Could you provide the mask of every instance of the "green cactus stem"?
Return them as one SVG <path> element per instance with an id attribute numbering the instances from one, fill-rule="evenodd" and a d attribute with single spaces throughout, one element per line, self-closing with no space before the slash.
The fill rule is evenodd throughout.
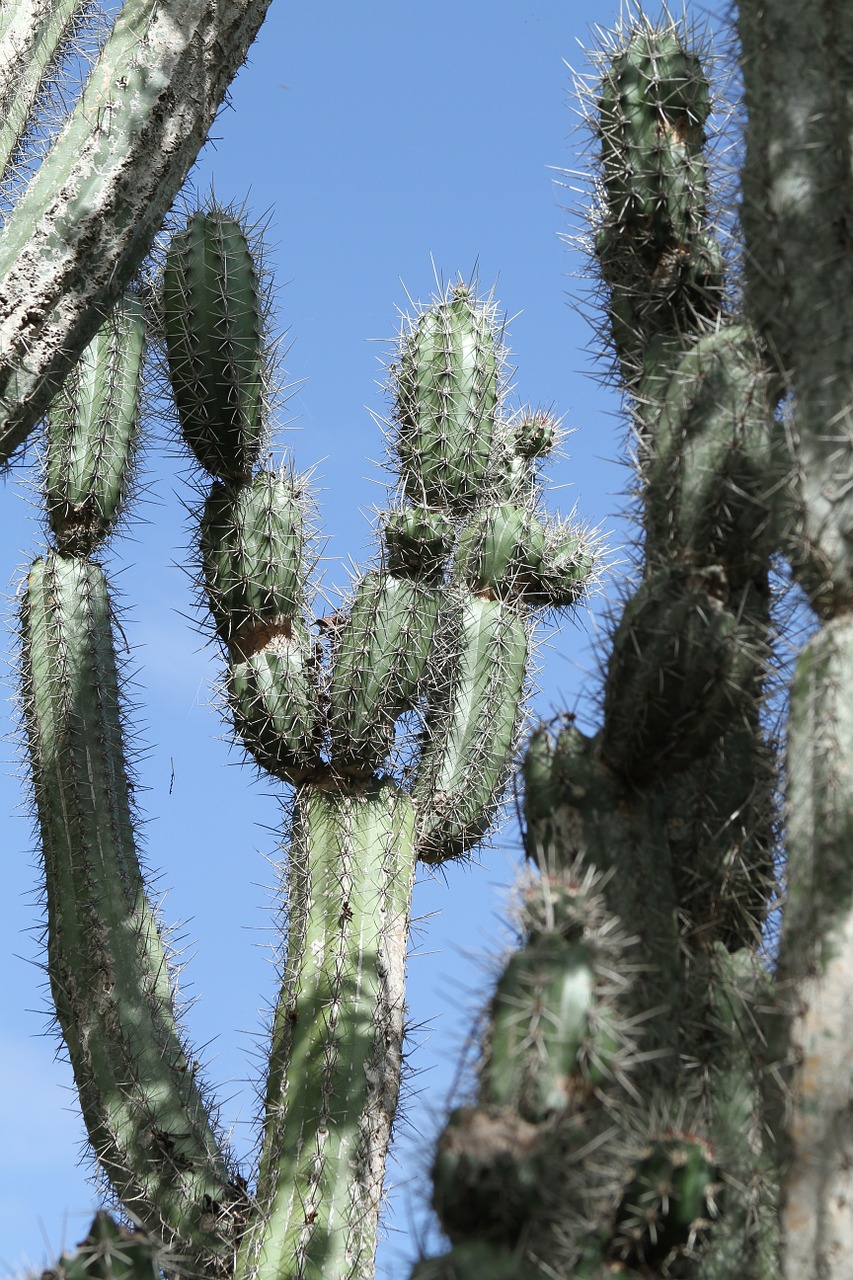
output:
<path id="1" fill-rule="evenodd" d="M 51 408 L 48 417 L 45 493 L 49 524 L 59 550 L 72 555 L 86 555 L 111 532 L 124 504 L 139 432 L 142 366 L 145 344 L 145 322 L 141 300 L 127 294 L 88 345 Z"/>
<path id="2" fill-rule="evenodd" d="M 63 1253 L 53 1268 L 42 1273 L 40 1280 L 157 1280 L 172 1261 L 167 1252 L 160 1247 L 143 1231 L 130 1231 L 117 1224 L 105 1212 L 101 1211 L 96 1214 L 86 1238 L 80 1242 L 74 1254 Z"/>
<path id="3" fill-rule="evenodd" d="M 265 439 L 264 394 L 265 354 L 262 340 L 263 304 L 256 265 L 243 228 L 236 219 L 217 209 L 192 214 L 183 230 L 171 238 L 163 283 L 163 303 L 170 376 L 184 438 L 201 465 L 211 474 L 225 480 L 243 481 L 250 477 Z"/>
<path id="4" fill-rule="evenodd" d="M 265 16 L 269 0 L 177 0 L 165 10 L 158 0 L 126 0 L 75 108 L 0 233 L 0 461 L 6 461 L 43 414 L 77 358 L 136 273 L 204 141 L 210 125 Z"/>
<path id="5" fill-rule="evenodd" d="M 329 1275 L 368 1276 L 372 1269 L 385 1154 L 396 1106 L 401 1064 L 405 968 L 410 902 L 415 862 L 412 800 L 388 783 L 349 793 L 306 787 L 297 792 L 289 854 L 288 937 L 281 992 L 274 1019 L 266 1095 L 265 1133 L 257 1194 L 258 1211 L 242 1245 L 236 1272 L 238 1280 Z"/>
<path id="6" fill-rule="evenodd" d="M 44 860 L 48 922 L 48 970 L 58 1018 L 69 1053 L 90 1142 L 122 1202 L 163 1241 L 192 1256 L 223 1252 L 231 1225 L 228 1217 L 237 1197 L 226 1157 L 211 1123 L 178 1028 L 169 988 L 167 952 L 144 888 L 134 844 L 130 777 L 123 753 L 119 680 L 111 633 L 111 609 L 103 573 L 92 561 L 50 553 L 31 567 L 22 606 L 23 691 L 33 782 Z"/>
<path id="7" fill-rule="evenodd" d="M 451 601 L 445 660 L 427 697 L 428 714 L 414 794 L 419 807 L 418 844 L 420 860 L 434 862 L 459 856 L 485 835 L 506 782 L 516 739 L 525 678 L 529 639 L 527 622 L 515 604 L 479 597 L 463 589 Z"/>
<path id="8" fill-rule="evenodd" d="M 36 0 L 26 6 L 8 4 L 0 16 L 0 178 L 12 168 L 35 105 L 49 90 L 50 71 L 62 58 L 64 50 L 72 41 L 78 27 L 89 12 L 88 0 Z"/>
<path id="9" fill-rule="evenodd" d="M 366 575 L 359 584 L 352 603 L 334 637 L 328 715 L 332 760 L 338 770 L 371 775 L 391 753 L 394 743 L 395 723 L 401 714 L 415 706 L 431 653 L 439 613 L 440 595 L 438 588 L 417 578 L 381 572 Z"/>
<path id="10" fill-rule="evenodd" d="M 415 503 L 463 510 L 480 496 L 490 461 L 499 390 L 499 367 L 491 310 L 476 299 L 466 284 L 454 286 L 440 303 L 424 312 L 406 339 L 396 374 L 396 448 L 404 477 L 406 495 Z"/>
<path id="11" fill-rule="evenodd" d="M 536 606 L 576 601 L 591 570 L 589 539 L 565 524 L 554 533 L 534 512 L 540 498 L 531 459 L 548 450 L 554 436 L 548 425 L 509 430 L 498 399 L 500 355 L 491 305 L 479 302 L 468 286 L 455 286 L 419 315 L 402 338 L 392 383 L 395 400 L 392 448 L 399 478 L 393 505 L 381 515 L 382 549 L 378 567 L 362 575 L 312 647 L 305 620 L 304 485 L 296 477 L 251 472 L 268 425 L 263 373 L 266 345 L 259 275 L 239 222 L 211 209 L 193 216 L 168 251 L 163 306 L 170 371 L 183 435 L 200 463 L 218 477 L 200 522 L 203 586 L 225 654 L 234 727 L 259 765 L 296 785 L 289 857 L 288 948 L 273 1031 L 256 1210 L 240 1248 L 237 1278 L 371 1274 L 386 1150 L 399 1082 L 406 935 L 414 861 L 459 855 L 486 833 L 506 782 L 520 718 L 531 625 Z M 420 743 L 409 742 L 406 770 L 397 759 L 398 722 L 407 713 L 421 714 L 425 727 Z M 513 502 L 495 502 L 500 491 L 513 494 Z"/>
<path id="12" fill-rule="evenodd" d="M 796 407 L 789 419 L 789 502 L 786 550 L 795 573 L 822 618 L 850 609 L 853 598 L 853 529 L 849 496 L 853 470 L 853 388 L 849 355 L 853 331 L 853 262 L 845 229 L 850 209 L 850 172 L 845 150 L 850 124 L 850 16 L 846 9 L 817 0 L 800 7 L 778 0 L 767 6 L 748 0 L 739 6 L 739 29 L 744 51 L 742 63 L 748 121 L 741 211 L 746 248 L 747 304 L 776 361 L 780 387 L 794 394 Z"/>
<path id="13" fill-rule="evenodd" d="M 199 538 L 207 603 L 221 640 L 238 650 L 244 647 L 244 637 L 263 624 L 274 625 L 302 614 L 307 573 L 304 486 L 295 474 L 282 467 L 279 471 L 260 471 L 249 484 L 214 484 L 203 510 Z"/>
<path id="14" fill-rule="evenodd" d="M 759 338 L 725 309 L 722 258 L 710 228 L 705 135 L 711 91 L 699 58 L 668 17 L 657 25 L 636 14 L 600 54 L 594 99 L 600 158 L 594 245 L 613 344 L 633 420 L 643 512 L 645 561 L 640 581 L 613 630 L 599 731 L 588 737 L 569 718 L 556 737 L 544 728 L 534 735 L 525 762 L 526 850 L 541 875 L 541 898 L 500 978 L 488 1011 L 476 1105 L 456 1112 L 439 1145 L 434 1171 L 435 1202 L 455 1247 L 445 1264 L 476 1244 L 522 1253 L 544 1276 L 677 1275 L 696 1280 L 772 1280 L 774 1189 L 757 1078 L 765 1045 L 758 1019 L 757 945 L 772 889 L 772 778 L 760 715 L 769 637 L 769 560 L 777 530 L 769 509 L 782 474 L 773 413 L 775 383 Z M 457 572 L 479 608 L 511 603 L 519 611 L 543 589 L 543 562 L 556 546 L 496 483 L 504 503 L 476 512 L 461 535 Z M 617 938 L 630 930 L 635 946 L 600 950 L 605 925 Z M 524 492 L 524 467 L 504 470 L 513 492 Z M 603 973 L 620 981 L 617 991 L 600 986 Z M 499 1222 L 502 1202 L 511 1206 L 507 1227 Z"/>

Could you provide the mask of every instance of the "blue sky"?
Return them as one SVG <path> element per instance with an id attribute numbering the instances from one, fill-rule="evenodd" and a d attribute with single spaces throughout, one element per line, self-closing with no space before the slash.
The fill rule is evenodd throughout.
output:
<path id="1" fill-rule="evenodd" d="M 517 402 L 552 405 L 573 432 L 564 458 L 551 468 L 552 506 L 607 530 L 610 562 L 619 562 L 629 533 L 619 517 L 628 474 L 618 460 L 625 441 L 618 396 L 596 382 L 593 331 L 577 306 L 584 260 L 559 239 L 573 224 L 563 207 L 577 200 L 556 170 L 585 167 L 564 59 L 582 68 L 591 19 L 606 29 L 619 6 L 547 0 L 437 0 L 428 6 L 376 0 L 369 4 L 273 0 L 268 20 L 192 177 L 196 187 L 268 218 L 280 327 L 287 330 L 285 368 L 295 388 L 282 412 L 279 437 L 301 469 L 316 466 L 329 593 L 347 584 L 346 561 L 364 561 L 370 551 L 369 509 L 382 500 L 381 437 L 369 411 L 384 412 L 381 364 L 409 299 L 427 299 L 440 278 L 477 273 L 507 313 Z M 186 1015 L 190 1038 L 203 1052 L 238 1152 L 250 1152 L 264 1011 L 274 995 L 272 912 L 283 794 L 242 767 L 212 700 L 220 670 L 216 655 L 193 623 L 185 502 L 193 500 L 185 463 L 154 437 L 143 461 L 144 494 L 107 557 L 108 572 L 126 607 L 123 625 L 137 673 L 134 697 L 146 855 L 167 922 L 181 922 L 188 963 L 181 986 L 196 1002 Z M 0 900 L 0 990 L 6 992 L 0 1038 L 0 1274 L 38 1266 L 83 1235 L 97 1201 L 78 1158 L 82 1129 L 46 1013 L 32 829 L 22 797 L 9 664 L 0 715 L 3 737 L 4 890 Z M 414 900 L 415 929 L 409 981 L 409 1074 L 394 1160 L 379 1274 L 401 1276 L 427 1235 L 429 1145 L 456 1077 L 460 1055 L 507 941 L 503 904 L 520 859 L 517 827 L 512 819 L 475 863 L 420 877 Z M 535 716 L 576 708 L 594 725 L 597 603 L 569 620 L 542 652 Z M 8 662 L 13 662 L 14 592 L 29 559 L 43 543 L 32 471 L 22 464 L 5 483 L 0 508 L 0 587 L 8 591 Z"/>

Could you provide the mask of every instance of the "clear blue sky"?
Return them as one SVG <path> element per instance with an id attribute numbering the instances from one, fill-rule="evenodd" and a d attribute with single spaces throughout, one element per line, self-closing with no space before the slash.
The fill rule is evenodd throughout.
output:
<path id="1" fill-rule="evenodd" d="M 477 271 L 507 312 L 517 400 L 552 405 L 573 431 L 566 458 L 553 467 L 552 506 L 608 529 L 612 561 L 628 535 L 618 517 L 628 474 L 618 463 L 624 435 L 617 397 L 595 382 L 592 329 L 572 301 L 584 260 L 558 238 L 571 227 L 563 206 L 575 200 L 554 169 L 584 167 L 563 59 L 582 67 L 590 19 L 607 28 L 619 12 L 616 2 L 585 5 L 574 0 L 437 0 L 429 6 L 383 0 L 360 6 L 344 0 L 273 0 L 269 17 L 193 178 L 198 188 L 271 216 L 280 321 L 290 347 L 284 364 L 294 385 L 279 435 L 302 469 L 316 464 L 327 553 L 326 590 L 346 585 L 346 559 L 365 560 L 371 540 L 366 512 L 381 499 L 380 434 L 368 411 L 383 412 L 380 363 L 409 296 L 425 300 L 435 288 L 434 268 L 446 278 Z M 216 655 L 190 623 L 192 588 L 181 566 L 187 559 L 186 469 L 153 438 L 143 462 L 144 493 L 131 526 L 111 546 L 107 568 L 127 607 L 123 625 L 138 671 L 134 696 L 147 863 L 156 876 L 166 922 L 181 922 L 188 962 L 183 981 L 190 1038 L 203 1052 L 238 1152 L 252 1151 L 256 1076 L 265 1010 L 274 997 L 272 913 L 282 794 L 241 766 L 211 702 L 219 671 Z M 4 854 L 0 922 L 0 989 L 4 992 L 0 1047 L 0 1274 L 43 1265 L 84 1233 L 97 1200 L 78 1157 L 82 1133 L 67 1067 L 56 1057 L 42 972 L 36 863 L 14 732 L 12 665 L 0 711 L 5 767 L 0 782 Z M 518 832 L 513 818 L 473 866 L 456 866 L 417 885 L 409 988 L 409 1077 L 394 1156 L 380 1274 L 402 1278 L 427 1231 L 429 1145 L 446 1104 L 472 1018 L 486 1000 L 495 957 L 506 944 L 503 897 L 519 863 Z M 582 611 L 542 650 L 536 716 L 570 706 L 595 721 L 595 616 Z M 14 592 L 27 563 L 42 542 L 32 468 L 20 466 L 5 484 L 0 505 L 0 587 L 9 591 L 5 617 L 14 619 Z"/>

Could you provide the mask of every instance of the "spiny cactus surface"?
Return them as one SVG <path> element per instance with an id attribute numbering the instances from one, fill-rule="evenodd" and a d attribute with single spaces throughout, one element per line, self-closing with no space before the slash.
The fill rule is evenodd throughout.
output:
<path id="1" fill-rule="evenodd" d="M 400 1085 L 409 912 L 416 861 L 459 857 L 486 835 L 502 801 L 521 727 L 533 622 L 543 608 L 563 608 L 580 598 L 593 567 L 591 539 L 579 528 L 544 516 L 536 467 L 559 434 L 547 415 L 511 415 L 504 405 L 503 354 L 493 304 L 462 283 L 451 286 L 404 329 L 393 371 L 389 451 L 397 472 L 381 522 L 377 561 L 355 583 L 330 626 L 318 629 L 313 617 L 314 509 L 306 476 L 265 456 L 275 387 L 264 268 L 258 245 L 235 213 L 212 206 L 192 214 L 168 247 L 156 320 L 182 437 L 213 483 L 197 518 L 199 595 L 225 664 L 228 710 L 238 738 L 259 768 L 291 786 L 280 981 L 270 1032 L 257 1182 L 250 1194 L 222 1139 L 177 1021 L 166 947 L 139 868 L 120 672 L 112 639 L 114 612 L 97 552 L 122 510 L 140 415 L 142 311 L 132 296 L 91 344 L 50 417 L 45 472 L 48 518 L 57 546 L 30 568 L 21 612 L 23 697 L 46 872 L 51 983 L 92 1146 L 121 1206 L 163 1247 L 166 1272 L 250 1277 L 371 1276 L 385 1161 Z"/>

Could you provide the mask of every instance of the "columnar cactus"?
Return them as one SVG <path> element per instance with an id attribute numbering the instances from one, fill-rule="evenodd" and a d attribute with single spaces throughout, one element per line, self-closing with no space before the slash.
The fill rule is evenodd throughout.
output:
<path id="1" fill-rule="evenodd" d="M 598 51 L 591 102 L 598 166 L 590 242 L 613 356 L 633 426 L 643 551 L 637 581 L 612 626 L 597 733 L 584 735 L 571 715 L 536 729 L 523 757 L 526 869 L 519 892 L 518 947 L 506 960 L 485 1011 L 481 1061 L 471 1096 L 452 1113 L 433 1157 L 433 1202 L 452 1249 L 416 1266 L 416 1280 L 674 1278 L 681 1280 L 846 1280 L 853 1251 L 851 1091 L 851 665 L 849 117 L 851 18 L 829 0 L 740 0 L 748 131 L 743 191 L 744 280 L 734 280 L 711 220 L 706 142 L 711 86 L 683 25 L 632 13 Z M 374 563 L 316 635 L 310 609 L 313 529 L 307 482 L 289 463 L 268 464 L 270 361 L 259 269 L 239 219 L 215 208 L 196 213 L 171 242 L 158 320 L 184 440 L 213 484 L 198 518 L 200 589 L 227 668 L 227 699 L 235 732 L 259 768 L 291 787 L 286 936 L 271 1036 L 257 1185 L 248 1189 L 218 1131 L 176 1017 L 163 938 L 139 869 L 111 600 L 97 553 L 125 503 L 137 421 L 144 316 L 131 294 L 94 333 L 142 255 L 189 153 L 195 96 L 211 107 L 266 5 L 171 6 L 165 33 L 160 4 L 128 0 L 79 109 L 0 235 L 0 452 L 7 457 L 83 351 L 48 419 L 44 482 L 52 548 L 32 565 L 21 595 L 23 701 L 44 855 L 50 983 L 93 1149 L 136 1231 L 99 1216 L 86 1240 L 49 1275 L 233 1275 L 236 1279 L 371 1275 L 384 1162 L 399 1086 L 406 940 L 414 864 L 460 857 L 490 830 L 517 744 L 535 612 L 573 605 L 593 569 L 588 537 L 543 515 L 537 469 L 556 432 L 549 414 L 506 413 L 493 306 L 454 284 L 406 328 L 392 372 L 391 458 L 395 474 Z M 0 60 L 22 92 L 1 100 L 0 157 L 13 167 L 22 121 L 85 6 L 72 0 L 19 0 L 0 15 Z M 780 649 L 771 611 L 771 561 L 783 553 L 821 624 L 796 664 L 784 771 L 766 708 Z M 146 174 L 126 221 L 103 212 L 141 157 Z M 778 957 L 766 945 L 781 853 L 789 863 Z M 160 126 L 154 149 L 180 157 L 165 178 L 147 162 L 145 123 Z M 105 140 L 92 99 L 109 102 L 117 124 Z M 208 17 L 218 33 L 205 45 L 190 22 Z"/>
<path id="2" fill-rule="evenodd" d="M 416 861 L 458 858 L 487 833 L 504 792 L 522 721 L 531 630 L 538 611 L 568 607 L 582 595 L 593 568 L 589 536 L 544 516 L 536 466 L 558 435 L 548 415 L 507 412 L 494 305 L 461 283 L 452 286 L 405 329 L 392 375 L 391 457 L 398 477 L 382 520 L 379 558 L 318 636 L 309 610 L 312 530 L 308 485 L 289 463 L 268 467 L 272 360 L 261 265 L 238 217 L 216 207 L 192 214 L 168 245 L 157 322 L 183 438 L 213 484 L 198 517 L 200 589 L 227 666 L 228 701 L 235 731 L 258 767 L 293 787 L 287 866 L 286 942 L 270 1041 L 258 1183 L 249 1193 L 218 1133 L 176 1020 L 164 944 L 140 874 L 122 733 L 122 691 L 111 634 L 112 608 L 96 550 L 113 528 L 125 494 L 138 422 L 144 315 L 133 296 L 91 343 L 50 415 L 45 470 L 46 509 L 56 548 L 31 566 L 22 600 L 23 700 L 46 874 L 50 982 L 92 1146 L 124 1209 L 164 1252 L 163 1268 L 250 1278 L 371 1275 L 386 1153 L 400 1082 L 409 909 Z"/>
<path id="3" fill-rule="evenodd" d="M 418 1280 L 498 1274 L 563 1275 L 598 1280 L 612 1274 L 774 1278 L 774 1185 L 758 1084 L 764 1044 L 756 1019 L 765 981 L 760 955 L 761 933 L 773 888 L 773 774 L 760 714 L 769 643 L 769 557 L 774 547 L 769 507 L 775 483 L 774 380 L 759 338 L 727 305 L 722 255 L 708 218 L 705 134 L 711 91 L 701 64 L 675 24 L 635 19 L 600 52 L 593 106 L 601 176 L 593 219 L 594 253 L 614 349 L 634 426 L 642 506 L 644 560 L 640 581 L 613 630 L 599 733 L 588 739 L 568 716 L 561 727 L 541 726 L 529 744 L 524 767 L 527 854 L 540 870 L 525 890 L 520 950 L 510 957 L 489 1010 L 476 1102 L 455 1112 L 436 1149 L 433 1201 L 454 1250 L 416 1269 Z"/>
<path id="4" fill-rule="evenodd" d="M 740 15 L 745 93 L 749 116 L 743 187 L 743 223 L 747 252 L 747 301 L 776 358 L 793 406 L 785 422 L 789 458 L 783 530 L 792 568 L 822 624 L 799 656 L 792 684 L 788 749 L 787 894 L 779 955 L 781 1017 L 774 1049 L 784 1064 L 785 1096 L 777 1100 L 777 1125 L 783 1137 L 784 1277 L 841 1277 L 853 1250 L 850 1173 L 853 1139 L 850 1123 L 851 983 L 853 889 L 850 814 L 853 805 L 850 670 L 853 571 L 849 491 L 853 465 L 850 341 L 853 336 L 850 283 L 853 260 L 844 228 L 851 215 L 849 154 L 845 142 L 850 126 L 850 12 L 825 3 L 810 3 L 795 12 L 779 1 L 761 6 L 745 0 Z"/>

